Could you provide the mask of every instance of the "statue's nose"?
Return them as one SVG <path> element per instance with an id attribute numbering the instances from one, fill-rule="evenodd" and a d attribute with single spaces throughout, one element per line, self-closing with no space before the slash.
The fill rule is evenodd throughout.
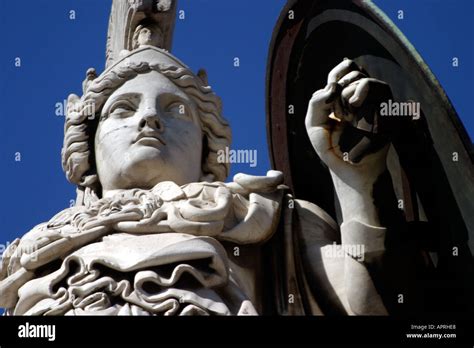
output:
<path id="1" fill-rule="evenodd" d="M 156 108 L 151 107 L 147 107 L 143 114 L 139 124 L 139 128 L 142 129 L 147 125 L 151 128 L 157 130 L 162 131 L 164 128 L 162 121 Z"/>

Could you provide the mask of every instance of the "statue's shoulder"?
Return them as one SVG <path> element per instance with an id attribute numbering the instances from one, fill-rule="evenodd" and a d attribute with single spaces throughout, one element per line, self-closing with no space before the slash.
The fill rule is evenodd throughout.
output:
<path id="1" fill-rule="evenodd" d="M 67 228 L 75 214 L 76 214 L 85 209 L 84 207 L 70 207 L 62 210 L 52 217 L 49 221 L 43 222 L 37 225 L 32 228 L 26 233 L 21 237 L 21 241 L 33 240 L 37 240 L 40 238 L 44 238 L 44 234 L 50 234 L 52 230 L 60 228 Z"/>
<path id="2" fill-rule="evenodd" d="M 81 207 L 71 207 L 63 210 L 54 215 L 49 221 L 40 223 L 32 228 L 26 233 L 9 244 L 3 255 L 0 266 L 3 277 L 7 275 L 5 272 L 12 274 L 21 268 L 20 263 L 21 257 L 26 254 L 35 255 L 41 248 L 50 244 L 66 235 L 71 235 L 75 232 L 77 232 L 77 228 L 71 224 L 72 218 L 87 208 Z"/>

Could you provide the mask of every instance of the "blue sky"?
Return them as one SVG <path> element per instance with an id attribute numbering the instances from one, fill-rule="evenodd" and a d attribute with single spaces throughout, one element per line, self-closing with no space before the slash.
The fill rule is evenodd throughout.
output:
<path id="1" fill-rule="evenodd" d="M 105 46 L 110 0 L 55 0 L 15 1 L 0 0 L 0 29 L 4 34 L 0 57 L 0 97 L 2 102 L 0 135 L 2 198 L 0 205 L 0 245 L 25 233 L 38 223 L 49 220 L 52 216 L 69 205 L 70 200 L 75 198 L 75 188 L 66 181 L 60 165 L 60 153 L 63 137 L 63 117 L 55 116 L 55 104 L 64 100 L 69 93 L 80 94 L 86 68 L 95 67 L 100 73 L 104 66 Z M 185 10 L 185 20 L 177 20 L 174 38 L 173 53 L 196 71 L 203 66 L 207 69 L 210 83 L 223 100 L 225 114 L 233 128 L 233 148 L 258 150 L 258 164 L 255 169 L 245 165 L 233 165 L 231 176 L 238 172 L 264 174 L 269 168 L 265 123 L 264 85 L 268 47 L 273 27 L 285 0 L 245 0 L 233 1 L 211 0 L 181 0 L 177 8 Z M 472 138 L 474 131 L 472 92 L 474 47 L 473 42 L 473 26 L 474 0 L 377 0 L 376 2 L 399 27 L 421 54 L 440 81 L 458 112 Z M 451 67 L 452 56 L 459 57 L 460 65 L 456 70 Z M 404 9 L 405 17 L 402 22 L 396 18 L 398 9 Z M 238 69 L 233 66 L 233 57 L 240 57 L 240 65 Z M 76 20 L 69 20 L 69 10 L 76 10 Z M 21 58 L 21 68 L 14 67 L 15 56 Z M 16 152 L 21 152 L 21 161 L 15 162 Z"/>

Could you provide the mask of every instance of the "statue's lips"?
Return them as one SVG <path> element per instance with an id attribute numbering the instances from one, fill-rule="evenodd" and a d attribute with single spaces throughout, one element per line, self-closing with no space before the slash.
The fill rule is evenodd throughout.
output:
<path id="1" fill-rule="evenodd" d="M 134 141 L 133 143 L 143 145 L 156 147 L 159 146 L 166 145 L 165 141 L 156 133 L 140 133 Z"/>

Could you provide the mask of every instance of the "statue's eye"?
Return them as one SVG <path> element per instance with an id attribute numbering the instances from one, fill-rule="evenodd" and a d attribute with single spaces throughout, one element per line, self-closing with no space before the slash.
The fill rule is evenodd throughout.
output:
<path id="1" fill-rule="evenodd" d="M 175 103 L 171 103 L 166 109 L 166 112 L 177 117 L 186 117 L 188 113 L 187 110 L 187 108 L 185 104 L 180 102 L 173 102 Z"/>
<path id="2" fill-rule="evenodd" d="M 125 100 L 115 102 L 109 109 L 109 114 L 112 115 L 112 114 L 121 117 L 127 117 L 132 115 L 135 113 L 136 109 L 134 104 L 130 102 Z"/>

